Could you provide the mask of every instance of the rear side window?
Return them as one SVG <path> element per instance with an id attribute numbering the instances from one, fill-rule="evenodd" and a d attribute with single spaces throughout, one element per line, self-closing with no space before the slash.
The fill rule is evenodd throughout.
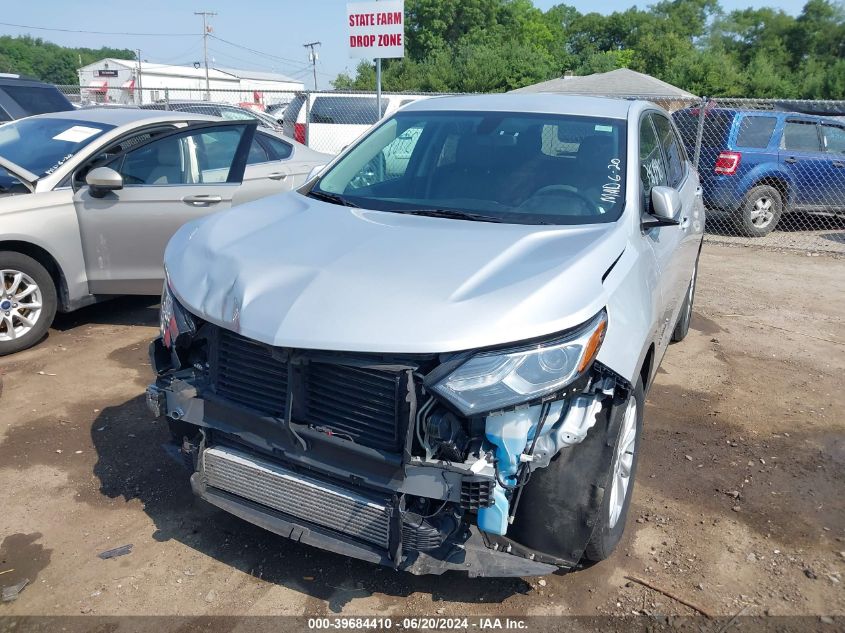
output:
<path id="1" fill-rule="evenodd" d="M 822 125 L 821 129 L 824 137 L 825 147 L 827 152 L 845 154 L 845 128 L 829 125 Z"/>
<path id="2" fill-rule="evenodd" d="M 292 151 L 292 147 L 291 145 L 272 136 L 266 135 L 262 135 L 262 141 L 268 145 L 273 155 L 273 160 L 280 160 L 290 158 Z"/>
<path id="3" fill-rule="evenodd" d="M 737 135 L 736 145 L 739 147 L 764 149 L 768 147 L 770 141 L 777 121 L 776 117 L 764 116 L 744 116 L 740 122 L 740 128 Z"/>
<path id="4" fill-rule="evenodd" d="M 684 166 L 685 156 L 678 140 L 668 119 L 659 115 L 652 115 L 653 120 L 657 134 L 667 162 L 667 173 L 669 186 L 676 187 L 681 181 L 684 175 Z"/>
<path id="5" fill-rule="evenodd" d="M 336 124 L 372 125 L 378 121 L 378 111 L 376 98 L 364 97 L 340 97 L 318 96 L 315 100 L 310 114 L 312 123 Z M 382 98 L 382 113 L 387 109 L 388 99 Z"/>
<path id="6" fill-rule="evenodd" d="M 300 94 L 295 96 L 291 102 L 286 106 L 282 117 L 286 124 L 293 124 L 297 118 L 298 115 L 304 104 L 306 99 L 305 95 Z"/>
<path id="7" fill-rule="evenodd" d="M 799 151 L 816 152 L 822 151 L 816 124 L 811 122 L 787 121 L 784 130 L 782 145 L 783 149 Z"/>

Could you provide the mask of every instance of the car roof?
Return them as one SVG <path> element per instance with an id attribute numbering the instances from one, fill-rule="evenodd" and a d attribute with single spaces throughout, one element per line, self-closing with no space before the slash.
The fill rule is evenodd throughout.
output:
<path id="1" fill-rule="evenodd" d="M 89 108 L 60 112 L 49 113 L 38 115 L 31 118 L 42 118 L 65 119 L 120 126 L 140 121 L 161 122 L 173 121 L 196 120 L 219 121 L 220 119 L 216 117 L 188 112 L 173 112 L 161 110 L 151 110 L 136 108 L 103 107 L 101 108 Z"/>
<path id="2" fill-rule="evenodd" d="M 435 97 L 414 101 L 404 107 L 401 112 L 430 111 L 476 111 L 521 112 L 572 115 L 587 115 L 606 118 L 626 119 L 632 106 L 637 101 L 617 98 L 566 95 L 547 93 L 533 94 L 502 94 Z"/>
<path id="3" fill-rule="evenodd" d="M 715 107 L 706 109 L 706 114 L 723 114 L 729 116 L 762 116 L 799 119 L 816 122 L 841 124 L 843 120 L 838 120 L 834 117 L 799 112 L 780 110 L 766 110 L 744 109 L 725 107 Z M 699 116 L 698 105 L 675 112 L 673 116 L 676 115 L 688 116 L 696 118 Z"/>

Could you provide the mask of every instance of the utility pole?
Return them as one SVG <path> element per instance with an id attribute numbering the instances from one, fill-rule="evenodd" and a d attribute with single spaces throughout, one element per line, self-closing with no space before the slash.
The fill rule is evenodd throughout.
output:
<path id="1" fill-rule="evenodd" d="M 142 78 L 141 57 L 141 50 L 136 48 L 137 62 L 138 63 L 137 70 L 137 89 L 139 97 L 138 98 L 139 105 L 143 104 Z"/>
<path id="2" fill-rule="evenodd" d="M 208 11 L 201 11 L 193 13 L 196 15 L 201 15 L 203 22 L 203 39 L 204 59 L 206 86 L 206 93 L 205 100 L 210 100 L 209 68 L 208 63 L 207 39 L 209 32 L 209 28 L 207 24 L 207 18 L 212 17 L 217 15 L 217 13 Z"/>
<path id="3" fill-rule="evenodd" d="M 315 92 L 317 88 L 316 63 L 318 58 L 318 55 L 315 50 L 315 46 L 320 46 L 322 42 L 316 41 L 304 44 L 303 43 L 303 47 L 310 48 L 309 56 L 309 60 L 312 64 L 313 71 L 314 87 Z"/>

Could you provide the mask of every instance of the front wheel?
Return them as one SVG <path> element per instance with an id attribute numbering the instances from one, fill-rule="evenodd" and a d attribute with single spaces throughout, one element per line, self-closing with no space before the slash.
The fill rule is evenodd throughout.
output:
<path id="1" fill-rule="evenodd" d="M 640 380 L 628 398 L 623 410 L 619 433 L 614 448 L 614 454 L 609 477 L 604 492 L 596 526 L 584 552 L 584 557 L 588 560 L 595 562 L 604 560 L 610 556 L 622 537 L 631 500 L 638 458 L 643 419 L 644 395 L 643 385 Z"/>
<path id="2" fill-rule="evenodd" d="M 762 184 L 751 189 L 746 196 L 738 220 L 738 227 L 741 233 L 750 237 L 763 237 L 769 234 L 776 226 L 783 212 L 783 199 L 780 192 L 772 186 Z"/>
<path id="3" fill-rule="evenodd" d="M 28 348 L 36 344 L 46 333 L 55 315 L 57 304 L 56 290 L 51 276 L 41 264 L 31 257 L 15 252 L 0 252 L 0 356 L 11 354 Z"/>

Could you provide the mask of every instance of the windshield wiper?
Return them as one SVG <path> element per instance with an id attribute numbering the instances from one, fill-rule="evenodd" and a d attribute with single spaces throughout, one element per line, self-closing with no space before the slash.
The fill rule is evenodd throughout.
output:
<path id="1" fill-rule="evenodd" d="M 505 220 L 488 215 L 459 210 L 439 209 L 413 209 L 409 210 L 399 209 L 393 209 L 394 212 L 412 215 L 466 220 L 473 221 L 496 223 L 504 223 Z"/>
<path id="2" fill-rule="evenodd" d="M 355 208 L 359 208 L 358 206 L 340 195 L 319 191 L 315 191 L 313 189 L 307 193 L 308 196 L 335 204 Z"/>

